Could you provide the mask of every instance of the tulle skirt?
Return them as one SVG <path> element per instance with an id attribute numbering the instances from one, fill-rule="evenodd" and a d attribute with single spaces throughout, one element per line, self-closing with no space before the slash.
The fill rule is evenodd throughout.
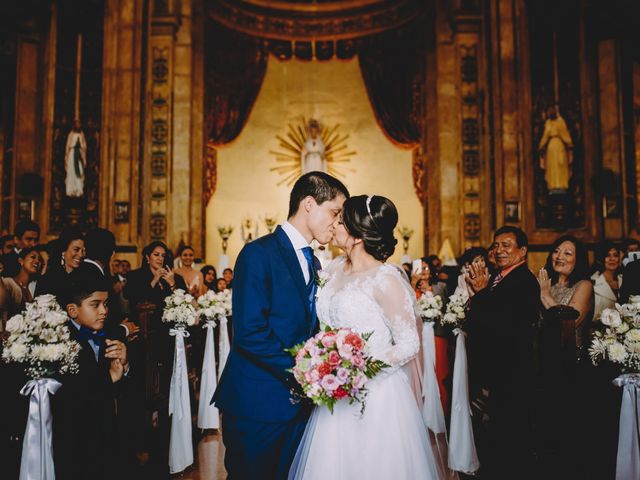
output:
<path id="1" fill-rule="evenodd" d="M 436 463 L 426 429 L 406 374 L 403 370 L 397 370 L 389 375 L 373 379 L 367 384 L 368 392 L 365 411 L 361 416 L 359 404 L 350 405 L 345 401 L 337 401 L 332 415 L 326 407 L 317 407 L 312 414 L 293 462 L 289 475 L 290 480 L 305 480 L 348 479 L 361 478 L 365 479 L 422 480 L 438 480 Z"/>

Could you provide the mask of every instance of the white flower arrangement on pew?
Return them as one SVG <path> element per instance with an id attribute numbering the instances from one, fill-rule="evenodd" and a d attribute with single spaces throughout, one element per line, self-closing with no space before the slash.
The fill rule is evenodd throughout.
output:
<path id="1" fill-rule="evenodd" d="M 171 295 L 165 298 L 165 305 L 162 316 L 162 322 L 173 324 L 175 328 L 185 328 L 197 324 L 198 312 L 194 304 L 195 300 L 193 296 L 182 289 L 176 289 Z"/>
<path id="2" fill-rule="evenodd" d="M 467 299 L 461 295 L 450 295 L 444 315 L 441 320 L 441 324 L 453 327 L 454 328 L 461 328 L 466 318 L 466 311 Z"/>
<path id="3" fill-rule="evenodd" d="M 630 296 L 629 302 L 625 304 L 616 304 L 614 309 L 604 309 L 599 319 L 604 329 L 595 332 L 589 351 L 592 362 L 596 365 L 603 361 L 608 361 L 622 366 L 623 370 L 627 372 L 640 372 L 640 295 Z"/>
<path id="4" fill-rule="evenodd" d="M 217 293 L 211 290 L 209 290 L 204 294 L 197 298 L 198 309 L 197 311 L 199 316 L 203 317 L 208 321 L 212 321 L 222 316 L 226 317 L 231 315 L 231 293 L 228 289 Z"/>
<path id="5" fill-rule="evenodd" d="M 442 299 L 439 295 L 435 295 L 429 291 L 424 293 L 416 303 L 416 313 L 422 318 L 424 322 L 436 322 L 441 319 L 442 315 L 443 305 Z"/>
<path id="6" fill-rule="evenodd" d="M 32 379 L 48 378 L 66 374 L 76 374 L 78 370 L 78 356 L 81 348 L 79 343 L 70 339 L 70 331 L 67 325 L 68 317 L 58 304 L 54 295 L 42 295 L 35 298 L 33 302 L 27 303 L 24 311 L 10 318 L 6 325 L 9 336 L 3 343 L 2 359 L 7 363 L 16 363 L 25 364 L 25 374 Z"/>

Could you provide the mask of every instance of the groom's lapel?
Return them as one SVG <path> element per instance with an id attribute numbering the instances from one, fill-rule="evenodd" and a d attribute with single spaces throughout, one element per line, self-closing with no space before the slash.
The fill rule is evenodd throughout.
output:
<path id="1" fill-rule="evenodd" d="M 282 228 L 279 225 L 274 232 L 278 241 L 281 253 L 297 287 L 299 293 L 303 300 L 303 303 L 308 314 L 309 314 L 309 305 L 308 296 L 303 274 L 299 262 L 292 244 L 288 237 Z"/>

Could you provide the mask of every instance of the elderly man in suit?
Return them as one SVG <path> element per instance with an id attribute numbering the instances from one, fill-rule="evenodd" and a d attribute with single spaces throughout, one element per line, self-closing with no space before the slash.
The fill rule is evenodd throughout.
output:
<path id="1" fill-rule="evenodd" d="M 489 421 L 485 448 L 480 460 L 489 478 L 495 479 L 510 478 L 529 478 L 531 459 L 531 401 L 534 390 L 533 365 L 533 349 L 535 325 L 539 318 L 540 306 L 540 292 L 538 282 L 527 266 L 528 239 L 525 233 L 517 227 L 504 226 L 494 233 L 495 256 L 498 270 L 490 277 L 488 270 L 472 264 L 467 279 L 468 283 L 475 293 L 470 302 L 469 321 L 469 358 L 471 389 L 471 398 L 478 397 L 485 406 Z"/>

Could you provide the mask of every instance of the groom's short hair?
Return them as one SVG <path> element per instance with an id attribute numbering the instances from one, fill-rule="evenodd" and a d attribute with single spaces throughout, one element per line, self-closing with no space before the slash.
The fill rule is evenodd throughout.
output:
<path id="1" fill-rule="evenodd" d="M 290 195 L 288 219 L 292 217 L 297 213 L 301 201 L 308 196 L 312 196 L 318 205 L 335 198 L 341 193 L 345 198 L 349 198 L 349 193 L 345 185 L 338 179 L 321 171 L 314 171 L 303 175 L 298 179 L 294 185 Z"/>

